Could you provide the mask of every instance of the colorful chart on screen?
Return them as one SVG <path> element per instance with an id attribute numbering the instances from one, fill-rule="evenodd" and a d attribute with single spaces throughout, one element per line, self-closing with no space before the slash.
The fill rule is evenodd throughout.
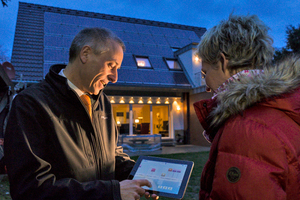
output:
<path id="1" fill-rule="evenodd" d="M 190 176 L 193 166 L 193 162 L 189 161 L 186 161 L 170 159 L 154 157 L 146 156 L 140 156 L 137 162 L 130 175 L 130 178 L 134 180 L 137 179 L 146 179 L 150 181 L 152 185 L 151 189 L 145 186 L 143 188 L 148 190 L 159 195 L 160 196 L 164 196 L 172 198 L 181 199 L 184 195 L 188 181 L 189 181 Z"/>

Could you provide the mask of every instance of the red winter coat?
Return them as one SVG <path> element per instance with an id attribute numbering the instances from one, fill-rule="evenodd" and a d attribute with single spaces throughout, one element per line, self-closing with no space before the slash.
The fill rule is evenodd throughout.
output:
<path id="1" fill-rule="evenodd" d="M 242 77 L 239 82 L 230 83 L 225 91 L 219 94 L 216 99 L 204 100 L 194 103 L 196 113 L 212 144 L 209 159 L 202 173 L 200 194 L 199 199 L 223 199 L 227 200 L 234 199 L 245 199 L 254 200 L 258 199 L 269 200 L 277 199 L 300 200 L 300 194 L 300 86 L 300 60 L 293 64 L 285 63 L 267 71 L 262 75 L 251 77 Z"/>

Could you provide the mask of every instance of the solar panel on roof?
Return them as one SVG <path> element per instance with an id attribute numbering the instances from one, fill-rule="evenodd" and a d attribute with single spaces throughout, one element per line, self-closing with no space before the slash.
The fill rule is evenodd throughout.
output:
<path id="1" fill-rule="evenodd" d="M 136 64 L 135 62 L 132 54 L 125 53 L 124 56 L 122 64 L 122 66 L 130 67 L 134 67 L 136 70 Z"/>
<path id="2" fill-rule="evenodd" d="M 154 44 L 144 44 L 142 48 L 143 48 L 143 55 L 148 56 L 154 55 L 158 55 L 157 52 L 157 46 Z"/>
<path id="3" fill-rule="evenodd" d="M 135 24 L 135 26 L 138 32 L 140 33 L 151 34 L 149 26 L 145 25 L 137 24 Z"/>
<path id="4" fill-rule="evenodd" d="M 44 62 L 50 61 L 53 62 L 61 63 L 68 62 L 68 49 L 61 49 L 49 48 L 45 48 L 44 51 Z"/>
<path id="5" fill-rule="evenodd" d="M 153 39 L 157 45 L 168 45 L 169 47 L 169 44 L 165 37 L 162 35 L 153 35 Z"/>
<path id="6" fill-rule="evenodd" d="M 188 36 L 184 33 L 188 30 L 175 29 L 174 31 L 175 35 L 179 38 L 185 38 Z"/>
<path id="7" fill-rule="evenodd" d="M 150 26 L 149 27 L 151 34 L 156 35 L 163 35 L 163 34 L 160 29 L 160 27 Z"/>
<path id="8" fill-rule="evenodd" d="M 174 56 L 174 54 L 172 50 L 169 46 L 157 46 L 158 55 L 160 55 L 162 57 L 173 58 Z"/>
<path id="9" fill-rule="evenodd" d="M 172 37 L 166 37 L 166 38 L 168 42 L 171 47 L 179 47 L 180 49 L 181 45 L 181 44 L 178 38 Z"/>
<path id="10" fill-rule="evenodd" d="M 154 69 L 161 69 L 168 70 L 168 68 L 166 64 L 161 56 L 149 56 L 149 59 L 151 63 L 152 64 Z"/>
<path id="11" fill-rule="evenodd" d="M 131 42 L 139 43 L 143 43 L 143 40 L 140 34 L 131 32 L 124 32 L 123 34 L 123 38 L 120 39 L 123 39 L 124 37 L 124 41 Z"/>
<path id="12" fill-rule="evenodd" d="M 44 26 L 44 30 L 45 34 L 51 34 L 68 35 L 75 35 L 84 27 L 78 27 L 77 25 L 65 24 L 49 23 L 45 23 Z"/>
<path id="13" fill-rule="evenodd" d="M 168 36 L 175 37 L 176 36 L 173 30 L 173 29 L 170 28 L 160 27 L 161 32 L 166 36 Z"/>
<path id="14" fill-rule="evenodd" d="M 191 31 L 187 32 L 186 33 L 189 39 L 196 40 L 200 40 L 200 39 L 195 32 Z"/>
<path id="15" fill-rule="evenodd" d="M 141 33 L 139 34 L 142 41 L 141 42 L 145 44 L 156 44 L 154 40 L 152 35 L 150 34 Z"/>

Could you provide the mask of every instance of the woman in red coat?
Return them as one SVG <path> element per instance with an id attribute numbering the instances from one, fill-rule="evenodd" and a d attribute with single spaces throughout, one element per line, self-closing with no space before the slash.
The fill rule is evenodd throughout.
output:
<path id="1" fill-rule="evenodd" d="M 202 37 L 197 50 L 197 54 L 202 60 L 202 73 L 205 78 L 207 86 L 214 94 L 212 99 L 199 101 L 194 104 L 195 110 L 200 122 L 205 130 L 203 134 L 212 144 L 209 159 L 202 173 L 199 199 L 223 199 L 227 200 L 234 199 L 279 199 L 300 200 L 300 65 L 300 56 L 291 57 L 274 66 L 270 66 L 273 54 L 272 40 L 268 33 L 268 28 L 255 16 L 235 16 L 231 15 L 228 20 L 221 21 L 219 25 L 212 28 Z"/>

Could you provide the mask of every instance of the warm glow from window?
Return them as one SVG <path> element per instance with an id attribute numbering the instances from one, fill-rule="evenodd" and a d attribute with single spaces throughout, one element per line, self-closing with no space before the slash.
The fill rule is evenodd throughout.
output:
<path id="1" fill-rule="evenodd" d="M 144 67 L 145 65 L 145 61 L 137 61 L 139 67 Z"/>
<path id="2" fill-rule="evenodd" d="M 151 65 L 149 59 L 146 57 L 135 57 L 136 61 L 138 67 L 142 67 L 151 68 Z"/>

